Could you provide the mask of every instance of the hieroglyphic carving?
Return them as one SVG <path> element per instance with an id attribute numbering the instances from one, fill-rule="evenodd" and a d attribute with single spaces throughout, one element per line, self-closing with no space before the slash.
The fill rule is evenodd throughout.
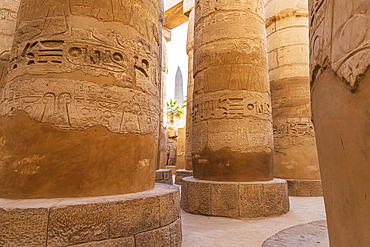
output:
<path id="1" fill-rule="evenodd" d="M 336 74 L 349 83 L 351 89 L 356 89 L 356 82 L 366 70 L 370 64 L 370 12 L 367 7 L 363 8 L 367 4 L 367 0 L 350 1 L 349 5 L 348 1 L 320 0 L 309 0 L 310 16 L 310 24 L 311 76 L 313 81 L 323 69 L 330 67 L 334 70 Z M 351 31 L 356 29 L 356 35 Z"/>
<path id="2" fill-rule="evenodd" d="M 73 28 L 68 31 L 69 35 L 63 39 L 56 39 L 38 38 L 15 44 L 13 48 L 9 70 L 9 80 L 24 74 L 37 75 L 51 73 L 62 73 L 80 70 L 88 74 L 95 76 L 105 76 L 112 75 L 115 79 L 114 86 L 133 87 L 136 80 L 136 86 L 143 90 L 155 95 L 158 95 L 159 78 L 158 54 L 154 52 L 150 45 L 143 39 L 137 36 L 137 41 L 134 39 L 129 40 L 124 38 L 114 30 L 103 33 L 94 29 L 86 30 Z"/>
<path id="3" fill-rule="evenodd" d="M 193 122 L 196 123 L 203 120 L 226 118 L 235 118 L 252 117 L 271 121 L 271 107 L 269 94 L 242 90 L 238 91 L 231 91 L 226 90 L 195 97 L 193 108 Z"/>
<path id="4" fill-rule="evenodd" d="M 135 91 L 131 89 L 114 86 L 105 86 L 85 81 L 76 81 L 64 79 L 32 79 L 28 80 L 17 80 L 6 84 L 2 96 L 0 112 L 0 116 L 11 115 L 20 110 L 25 111 L 33 119 L 37 121 L 53 124 L 62 129 L 77 129 L 82 130 L 95 125 L 100 124 L 106 127 L 111 131 L 115 133 L 139 133 L 144 134 L 153 133 L 157 133 L 159 113 L 159 103 L 156 97 L 139 91 Z"/>
<path id="5" fill-rule="evenodd" d="M 193 141 L 193 153 L 197 153 L 206 147 L 210 148 L 213 152 L 223 148 L 227 148 L 233 151 L 244 152 L 270 152 L 273 145 L 272 135 L 266 134 L 267 133 L 272 133 L 272 126 L 270 121 L 262 121 L 258 119 L 248 118 L 244 118 L 242 119 L 236 119 L 232 121 L 224 120 L 221 119 L 209 121 L 203 121 L 193 125 L 193 135 L 198 137 L 196 138 L 203 141 Z"/>
<path id="6" fill-rule="evenodd" d="M 285 119 L 278 119 L 274 120 L 273 126 L 274 140 L 274 145 L 277 150 L 281 149 L 288 148 L 292 146 L 315 146 L 315 136 L 314 127 L 312 121 L 308 118 L 287 118 Z"/>

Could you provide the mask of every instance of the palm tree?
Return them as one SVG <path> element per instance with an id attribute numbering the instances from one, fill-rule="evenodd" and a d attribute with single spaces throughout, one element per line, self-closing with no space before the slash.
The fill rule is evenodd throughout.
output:
<path id="1" fill-rule="evenodd" d="M 166 112 L 167 118 L 171 119 L 170 120 L 171 125 L 175 124 L 174 123 L 174 118 L 181 120 L 181 117 L 184 116 L 184 111 L 182 110 L 186 105 L 184 107 L 184 102 L 182 106 L 177 105 L 177 100 L 173 101 L 171 98 L 169 102 L 166 102 L 167 107 Z"/>

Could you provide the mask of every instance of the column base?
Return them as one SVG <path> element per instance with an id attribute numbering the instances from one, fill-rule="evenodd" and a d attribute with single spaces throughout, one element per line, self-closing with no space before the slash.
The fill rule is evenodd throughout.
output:
<path id="1" fill-rule="evenodd" d="M 175 186 L 156 184 L 154 189 L 148 191 L 123 195 L 85 198 L 32 199 L 26 200 L 12 200 L 0 198 L 0 229 L 1 235 L 0 246 L 74 246 L 78 247 L 107 246 L 148 246 L 154 244 L 158 246 L 181 246 L 181 226 L 179 189 Z"/>
<path id="2" fill-rule="evenodd" d="M 261 247 L 275 247 L 298 246 L 306 246 L 329 247 L 329 240 L 327 227 L 326 220 L 320 220 L 316 221 L 291 227 L 283 230 L 274 235 L 269 238 L 263 243 Z"/>
<path id="3" fill-rule="evenodd" d="M 274 179 L 269 181 L 253 182 L 223 182 L 200 180 L 190 177 L 182 178 L 181 208 L 187 212 L 194 214 L 208 215 L 213 216 L 221 216 L 233 218 L 254 218 L 286 214 L 289 210 L 289 201 L 287 183 L 284 179 Z"/>
<path id="4" fill-rule="evenodd" d="M 182 178 L 187 177 L 193 176 L 193 172 L 192 170 L 178 169 L 180 170 L 176 170 L 175 183 L 175 184 L 180 185 L 182 185 Z"/>
<path id="5" fill-rule="evenodd" d="M 173 175 L 175 175 L 176 167 L 177 166 L 166 166 L 166 169 L 170 169 L 171 170 Z"/>
<path id="6" fill-rule="evenodd" d="M 322 189 L 321 180 L 306 180 L 290 179 L 286 179 L 288 184 L 288 186 L 289 196 L 306 197 L 314 197 L 323 196 L 323 191 Z"/>
<path id="7" fill-rule="evenodd" d="M 160 169 L 156 170 L 156 176 L 155 183 L 159 183 L 173 185 L 172 170 L 168 169 Z"/>

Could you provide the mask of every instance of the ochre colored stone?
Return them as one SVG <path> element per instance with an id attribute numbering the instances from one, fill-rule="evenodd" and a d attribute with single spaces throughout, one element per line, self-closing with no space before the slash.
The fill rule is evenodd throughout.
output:
<path id="1" fill-rule="evenodd" d="M 310 58 L 312 113 L 315 129 L 327 218 L 330 246 L 370 246 L 370 216 L 369 212 L 370 204 L 370 171 L 369 167 L 370 135 L 369 129 L 370 123 L 369 107 L 370 103 L 370 28 L 369 24 L 370 16 L 370 5 L 368 0 L 358 0 L 315 1 L 309 0 L 310 20 Z"/>
<path id="2" fill-rule="evenodd" d="M 160 80 L 161 34 L 164 15 L 160 1 L 144 1 L 138 0 L 121 3 L 103 0 L 100 4 L 90 2 L 80 6 L 78 2 L 68 1 L 62 4 L 56 0 L 41 3 L 30 0 L 25 0 L 20 3 L 15 34 L 5 86 L 1 84 L 0 125 L 0 133 L 1 143 L 0 196 L 13 199 L 103 196 L 138 192 L 153 189 L 158 150 L 160 107 Z"/>
<path id="3" fill-rule="evenodd" d="M 175 183 L 175 184 L 180 185 L 182 185 L 182 178 L 187 177 L 193 176 L 193 171 L 191 170 L 179 169 L 181 170 L 176 170 Z"/>
<path id="4" fill-rule="evenodd" d="M 150 247 L 153 246 L 157 247 L 162 246 L 170 246 L 171 240 L 170 230 L 170 226 L 166 226 L 159 229 L 154 230 L 141 233 L 136 235 L 135 238 L 135 242 L 136 246 Z"/>

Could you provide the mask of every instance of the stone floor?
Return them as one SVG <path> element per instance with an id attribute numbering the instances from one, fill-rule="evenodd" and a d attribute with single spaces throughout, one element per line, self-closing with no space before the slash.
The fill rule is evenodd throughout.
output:
<path id="1" fill-rule="evenodd" d="M 235 247 L 239 246 L 252 247 L 260 247 L 265 240 L 282 230 L 296 225 L 319 220 L 325 220 L 325 213 L 323 197 L 290 197 L 290 210 L 288 214 L 281 216 L 256 219 L 233 219 L 221 217 L 210 217 L 190 214 L 182 211 L 182 220 L 183 240 L 182 247 L 194 247 L 198 246 L 205 247 Z M 283 245 L 281 246 L 292 247 L 301 246 L 294 243 L 291 245 Z M 327 242 L 320 245 L 324 247 L 328 246 Z"/>

